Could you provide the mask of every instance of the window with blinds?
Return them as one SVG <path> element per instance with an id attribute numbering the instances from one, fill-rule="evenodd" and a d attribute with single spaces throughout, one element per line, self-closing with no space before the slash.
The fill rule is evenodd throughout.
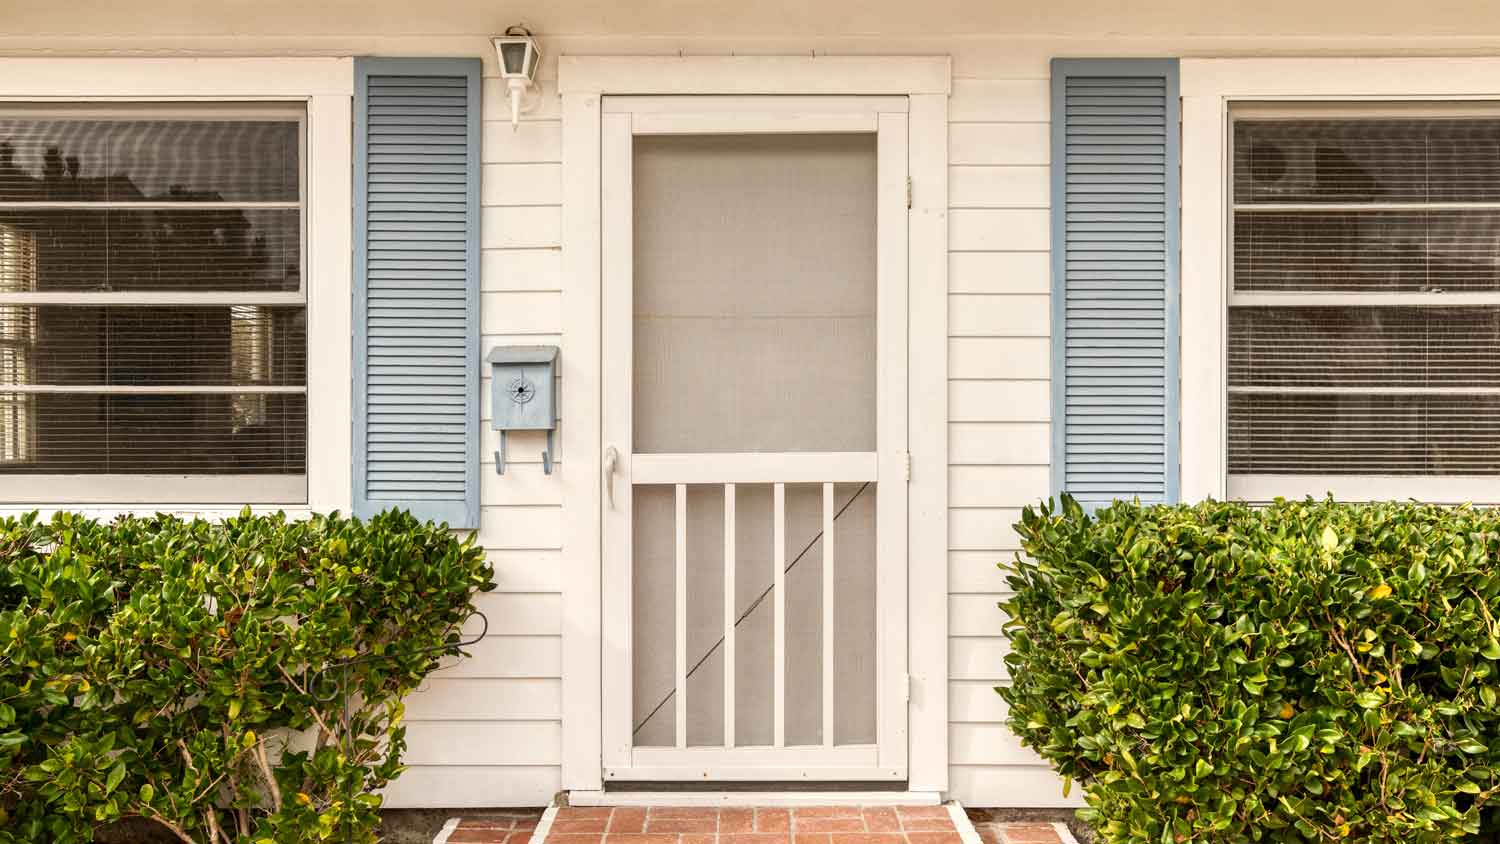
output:
<path id="1" fill-rule="evenodd" d="M 1230 496 L 1260 500 L 1283 494 L 1372 499 L 1415 497 L 1443 501 L 1500 502 L 1500 112 L 1489 106 L 1436 108 L 1398 104 L 1387 107 L 1247 107 L 1233 112 L 1231 285 L 1228 318 L 1227 458 Z"/>
<path id="2" fill-rule="evenodd" d="M 304 118 L 301 107 L 247 104 L 238 106 L 141 105 L 124 108 L 54 105 L 0 105 L 0 479 L 0 501 L 68 502 L 296 503 L 306 500 L 306 298 L 303 280 L 303 178 Z"/>

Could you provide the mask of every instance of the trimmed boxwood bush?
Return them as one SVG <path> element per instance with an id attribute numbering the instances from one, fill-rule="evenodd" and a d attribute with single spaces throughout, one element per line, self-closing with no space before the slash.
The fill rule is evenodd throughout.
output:
<path id="1" fill-rule="evenodd" d="M 1080 812 L 1106 842 L 1425 842 L 1472 839 L 1494 830 L 1500 768 L 1500 512 L 1469 507 L 1279 501 L 1262 509 L 1227 503 L 1151 507 L 1119 502 L 1091 515 L 1065 496 L 1060 504 L 1026 508 L 1017 527 L 1024 551 L 1009 569 L 1014 596 L 1002 603 L 1013 648 L 1006 658 L 1013 684 L 998 690 L 1009 705 L 1010 727 L 1069 781 L 1081 783 L 1088 807 Z"/>
<path id="2" fill-rule="evenodd" d="M 245 514 L 220 523 L 159 516 L 121 518 L 108 524 L 66 513 L 42 523 L 34 515 L 0 520 L 0 842 L 87 842 L 98 826 L 126 818 L 150 818 L 184 842 L 207 844 L 373 840 L 381 789 L 401 772 L 403 698 L 447 655 L 457 654 L 461 625 L 473 613 L 473 591 L 492 589 L 490 567 L 473 541 L 399 511 L 362 521 L 331 515 L 299 520 Z"/>

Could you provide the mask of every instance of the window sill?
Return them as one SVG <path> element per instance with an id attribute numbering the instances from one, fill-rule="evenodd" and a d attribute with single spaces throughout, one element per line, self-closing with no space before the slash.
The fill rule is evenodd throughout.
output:
<path id="1" fill-rule="evenodd" d="M 1471 503 L 1483 505 L 1500 504 L 1500 476 L 1452 475 L 1448 476 L 1331 475 L 1258 474 L 1254 475 L 1229 475 L 1227 479 L 1227 499 L 1266 503 L 1278 497 L 1296 500 L 1309 496 L 1319 500 L 1331 494 L 1339 501 L 1403 501 L 1414 499 L 1426 503 L 1454 504 Z"/>
<path id="2" fill-rule="evenodd" d="M 279 507 L 308 508 L 307 475 L 134 475 L 130 474 L 64 475 L 0 474 L 4 488 L 0 493 L 0 509 L 21 511 L 49 507 L 64 509 L 90 508 L 159 510 L 167 506 L 161 502 L 193 502 L 185 504 L 173 504 L 171 509 L 195 512 L 214 510 L 237 512 L 242 506 L 273 510 Z"/>

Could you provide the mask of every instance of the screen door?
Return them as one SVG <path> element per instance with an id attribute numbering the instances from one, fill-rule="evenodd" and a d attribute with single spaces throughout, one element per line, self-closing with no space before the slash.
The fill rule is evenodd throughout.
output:
<path id="1" fill-rule="evenodd" d="M 605 781 L 888 781 L 906 778 L 907 119 L 905 98 L 673 98 L 606 98 L 602 117 L 604 713 Z"/>

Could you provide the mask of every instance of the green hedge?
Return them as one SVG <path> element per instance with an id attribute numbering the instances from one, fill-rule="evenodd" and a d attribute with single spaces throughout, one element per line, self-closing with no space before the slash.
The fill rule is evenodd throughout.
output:
<path id="1" fill-rule="evenodd" d="M 1070 780 L 1082 784 L 1088 808 L 1080 813 L 1107 842 L 1436 842 L 1493 833 L 1500 767 L 1500 511 L 1407 504 L 1344 505 L 1330 501 L 1277 502 L 1263 510 L 1227 503 L 1148 507 L 1120 502 L 1090 516 L 1065 497 L 1059 507 L 1026 508 L 1017 527 L 1025 554 L 1010 567 L 1014 597 L 1002 603 L 1013 648 L 1005 660 L 1014 684 L 997 690 L 1009 704 L 1010 727 Z"/>
<path id="2" fill-rule="evenodd" d="M 0 520 L 0 842 L 87 842 L 100 825 L 126 818 L 154 819 L 186 843 L 372 841 L 381 799 L 374 792 L 401 773 L 403 698 L 447 655 L 458 653 L 460 627 L 473 610 L 473 591 L 490 589 L 492 573 L 481 550 L 447 530 L 394 511 L 364 522 L 333 515 L 298 521 L 246 513 L 219 523 L 162 516 L 121 519 L 107 524 L 63 513 L 44 524 L 34 516 Z"/>

